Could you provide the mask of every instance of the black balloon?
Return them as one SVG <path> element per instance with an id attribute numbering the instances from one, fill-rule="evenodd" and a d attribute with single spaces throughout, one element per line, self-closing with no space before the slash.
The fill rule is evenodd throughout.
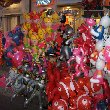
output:
<path id="1" fill-rule="evenodd" d="M 49 9 L 46 14 L 48 16 L 49 15 L 50 16 L 55 12 L 51 9 Z"/>
<path id="2" fill-rule="evenodd" d="M 63 23 L 67 22 L 66 21 L 66 17 L 67 16 L 63 15 L 62 14 L 60 22 Z"/>
<path id="3" fill-rule="evenodd" d="M 67 24 L 66 26 L 65 33 L 67 35 L 73 34 L 74 30 L 73 29 L 70 25 Z"/>

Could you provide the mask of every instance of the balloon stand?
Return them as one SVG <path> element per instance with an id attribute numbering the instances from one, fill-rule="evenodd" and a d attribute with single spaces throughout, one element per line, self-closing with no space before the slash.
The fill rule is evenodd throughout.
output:
<path id="1" fill-rule="evenodd" d="M 6 74 L 1 70 L 0 85 L 1 91 L 8 91 L 11 96 L 10 101 L 14 101 L 18 95 L 24 97 L 24 108 L 27 108 L 31 102 L 35 97 L 38 97 L 39 106 L 39 110 L 44 110 L 44 108 L 51 110 L 110 110 L 110 104 L 109 102 L 110 98 L 110 90 L 109 81 L 105 77 L 110 77 L 110 36 L 108 30 L 110 23 L 110 18 L 107 14 L 101 18 L 99 24 L 92 18 L 86 18 L 83 24 L 78 28 L 77 33 L 75 33 L 74 28 L 67 24 L 65 24 L 66 21 L 65 14 L 60 14 L 56 12 L 52 9 L 48 9 L 50 10 L 38 12 L 34 11 L 24 14 L 24 19 L 25 21 L 22 26 L 17 26 L 12 30 L 3 35 L 1 32 L 0 39 L 1 44 L 0 49 L 0 59 L 1 69 L 3 65 L 7 65 L 8 69 Z"/>

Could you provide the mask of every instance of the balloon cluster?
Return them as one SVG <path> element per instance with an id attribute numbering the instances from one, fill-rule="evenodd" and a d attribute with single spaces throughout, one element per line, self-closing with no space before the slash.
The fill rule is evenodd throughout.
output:
<path id="1" fill-rule="evenodd" d="M 12 97 L 12 99 L 22 92 L 25 97 L 24 106 L 26 106 L 35 96 L 39 96 L 39 109 L 42 110 L 45 103 L 48 107 L 48 110 L 99 110 L 104 108 L 109 109 L 110 91 L 110 87 L 108 81 L 104 76 L 110 76 L 110 66 L 109 68 L 110 60 L 110 35 L 108 35 L 108 28 L 110 25 L 110 19 L 108 15 L 103 16 L 100 21 L 98 25 L 93 18 L 87 18 L 83 24 L 79 27 L 77 33 L 74 33 L 74 29 L 69 25 L 65 25 L 66 20 L 65 15 L 61 14 L 60 17 L 54 10 L 48 9 L 50 10 L 43 11 L 38 13 L 34 11 L 26 14 L 24 14 L 25 22 L 22 27 L 23 34 L 20 27 L 17 27 L 12 31 L 7 34 L 6 39 L 2 40 L 4 55 L 7 62 L 11 62 L 13 64 L 13 68 L 10 68 L 8 77 L 6 77 L 7 87 L 11 86 L 14 90 L 14 94 Z"/>
<path id="2" fill-rule="evenodd" d="M 24 53 L 24 49 L 23 40 L 24 35 L 21 30 L 21 27 L 17 26 L 16 28 L 11 31 L 7 33 L 6 34 L 2 39 L 3 39 L 3 44 L 4 58 L 6 62 L 7 65 L 17 67 L 21 65 L 23 60 Z"/>
<path id="3" fill-rule="evenodd" d="M 51 64 L 51 61 L 48 65 L 47 70 L 48 82 L 46 86 L 46 91 L 48 99 L 48 102 L 51 104 L 48 106 L 48 110 L 59 110 L 57 109 L 64 110 L 90 110 L 109 109 L 109 103 L 108 103 L 110 96 L 110 88 L 108 82 L 104 77 L 107 73 L 109 77 L 109 58 L 110 50 L 109 52 L 110 40 L 109 35 L 106 34 L 110 25 L 110 19 L 108 15 L 104 15 L 100 20 L 100 24 L 96 24 L 95 20 L 92 18 L 87 18 L 83 24 L 78 28 L 78 33 L 79 37 L 75 38 L 75 35 L 71 36 L 69 40 L 66 39 L 66 43 L 64 43 L 65 38 L 62 40 L 63 44 L 61 45 L 60 52 L 60 56 L 59 60 L 54 60 L 58 63 L 57 64 L 55 63 Z M 93 76 L 89 76 L 93 67 L 95 71 L 96 72 L 92 72 Z M 64 51 L 66 46 L 66 53 L 64 52 L 62 57 L 62 47 Z M 63 34 L 63 38 L 65 37 L 66 27 Z M 64 45 L 67 44 L 71 44 L 74 46 L 69 45 Z M 70 46 L 71 47 L 71 51 L 69 51 Z M 61 34 L 58 36 L 62 36 L 62 32 Z M 100 92 L 102 88 L 103 92 Z M 69 52 L 71 53 L 73 54 L 69 54 Z M 60 63 L 59 65 L 59 61 L 60 59 Z"/>
<path id="4" fill-rule="evenodd" d="M 59 27 L 59 17 L 57 13 L 52 10 L 48 10 L 47 12 L 37 13 L 34 11 L 24 15 L 25 17 L 26 22 L 23 24 L 23 28 L 24 34 L 25 35 L 23 40 L 25 47 L 25 49 L 29 51 L 32 55 L 33 59 L 33 61 L 38 62 L 39 62 L 39 58 L 41 57 L 45 57 L 45 53 L 50 50 L 53 46 L 55 41 L 57 28 Z"/>

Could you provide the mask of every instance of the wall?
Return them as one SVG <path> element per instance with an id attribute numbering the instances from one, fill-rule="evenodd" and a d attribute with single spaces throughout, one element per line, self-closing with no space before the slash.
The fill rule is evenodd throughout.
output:
<path id="1" fill-rule="evenodd" d="M 57 5 L 62 5 L 67 4 L 65 5 L 70 4 L 81 2 L 83 1 L 81 0 L 57 0 L 57 4 L 56 2 Z"/>
<path id="2" fill-rule="evenodd" d="M 13 28 L 13 26 L 14 28 L 16 24 L 17 26 L 17 16 L 20 16 L 20 23 L 23 23 L 24 22 L 23 17 L 23 13 L 27 12 L 28 14 L 29 10 L 29 0 L 22 0 L 19 4 L 15 4 L 10 6 L 6 8 L 4 8 L 0 10 L 0 17 L 2 17 L 2 27 L 4 31 L 5 32 Z M 14 15 L 14 17 L 11 16 Z M 12 20 L 9 20 L 10 19 Z"/>

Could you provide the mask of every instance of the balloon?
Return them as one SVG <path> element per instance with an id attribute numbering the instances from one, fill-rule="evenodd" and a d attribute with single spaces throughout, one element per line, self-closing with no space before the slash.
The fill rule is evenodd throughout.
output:
<path id="1" fill-rule="evenodd" d="M 68 104 L 65 100 L 61 99 L 57 100 L 52 103 L 52 110 L 68 110 Z"/>
<path id="2" fill-rule="evenodd" d="M 110 46 L 106 46 L 104 50 L 104 57 L 106 61 L 106 62 L 110 62 Z"/>
<path id="3" fill-rule="evenodd" d="M 12 40 L 17 44 L 15 45 L 20 45 L 20 36 L 18 34 L 14 34 L 12 38 Z"/>
<path id="4" fill-rule="evenodd" d="M 70 25 L 66 25 L 65 29 L 65 33 L 66 35 L 70 35 L 73 34 L 74 30 L 73 29 Z"/>
<path id="5" fill-rule="evenodd" d="M 11 30 L 9 33 L 8 31 L 8 36 L 11 37 L 13 37 L 13 32 Z"/>
<path id="6" fill-rule="evenodd" d="M 87 25 L 91 26 L 95 26 L 96 23 L 94 19 L 92 18 L 86 18 L 85 22 L 86 22 Z"/>
<path id="7" fill-rule="evenodd" d="M 8 50 L 6 49 L 11 45 L 12 39 L 13 38 L 7 37 L 6 40 L 4 47 L 4 50 Z"/>
<path id="8" fill-rule="evenodd" d="M 84 61 L 85 61 L 86 53 L 82 47 L 73 49 L 73 56 L 69 59 L 67 63 L 70 65 L 70 63 L 72 60 L 75 60 L 77 64 L 76 63 L 75 70 L 76 71 L 75 74 L 76 76 L 79 76 L 81 74 L 81 70 L 82 70 L 82 72 L 84 73 L 84 76 L 88 76 L 88 71 L 86 67 Z M 79 69 L 79 67 L 81 68 Z M 82 69 L 80 70 L 80 69 Z"/>
<path id="9" fill-rule="evenodd" d="M 22 64 L 22 63 L 24 56 L 24 52 L 19 50 L 16 49 L 18 48 L 15 48 L 13 49 L 14 53 L 9 52 L 7 53 L 7 57 L 11 58 L 12 60 L 13 66 L 16 67 L 23 65 Z"/>
<path id="10" fill-rule="evenodd" d="M 67 22 L 66 21 L 66 17 L 67 16 L 63 15 L 62 14 L 60 22 L 63 23 Z"/>
<path id="11" fill-rule="evenodd" d="M 52 9 L 48 9 L 48 11 L 46 13 L 47 16 L 51 16 L 52 15 L 54 11 Z"/>
<path id="12" fill-rule="evenodd" d="M 104 26 L 104 28 L 108 28 L 110 25 L 110 16 L 109 18 L 108 14 L 107 14 L 101 18 L 100 23 L 101 26 Z"/>
<path id="13" fill-rule="evenodd" d="M 99 52 L 103 49 L 104 43 L 102 40 L 99 40 L 96 44 L 95 49 Z"/>
<path id="14" fill-rule="evenodd" d="M 24 45 L 22 44 L 18 46 L 17 45 L 18 50 L 23 51 L 24 49 Z"/>

